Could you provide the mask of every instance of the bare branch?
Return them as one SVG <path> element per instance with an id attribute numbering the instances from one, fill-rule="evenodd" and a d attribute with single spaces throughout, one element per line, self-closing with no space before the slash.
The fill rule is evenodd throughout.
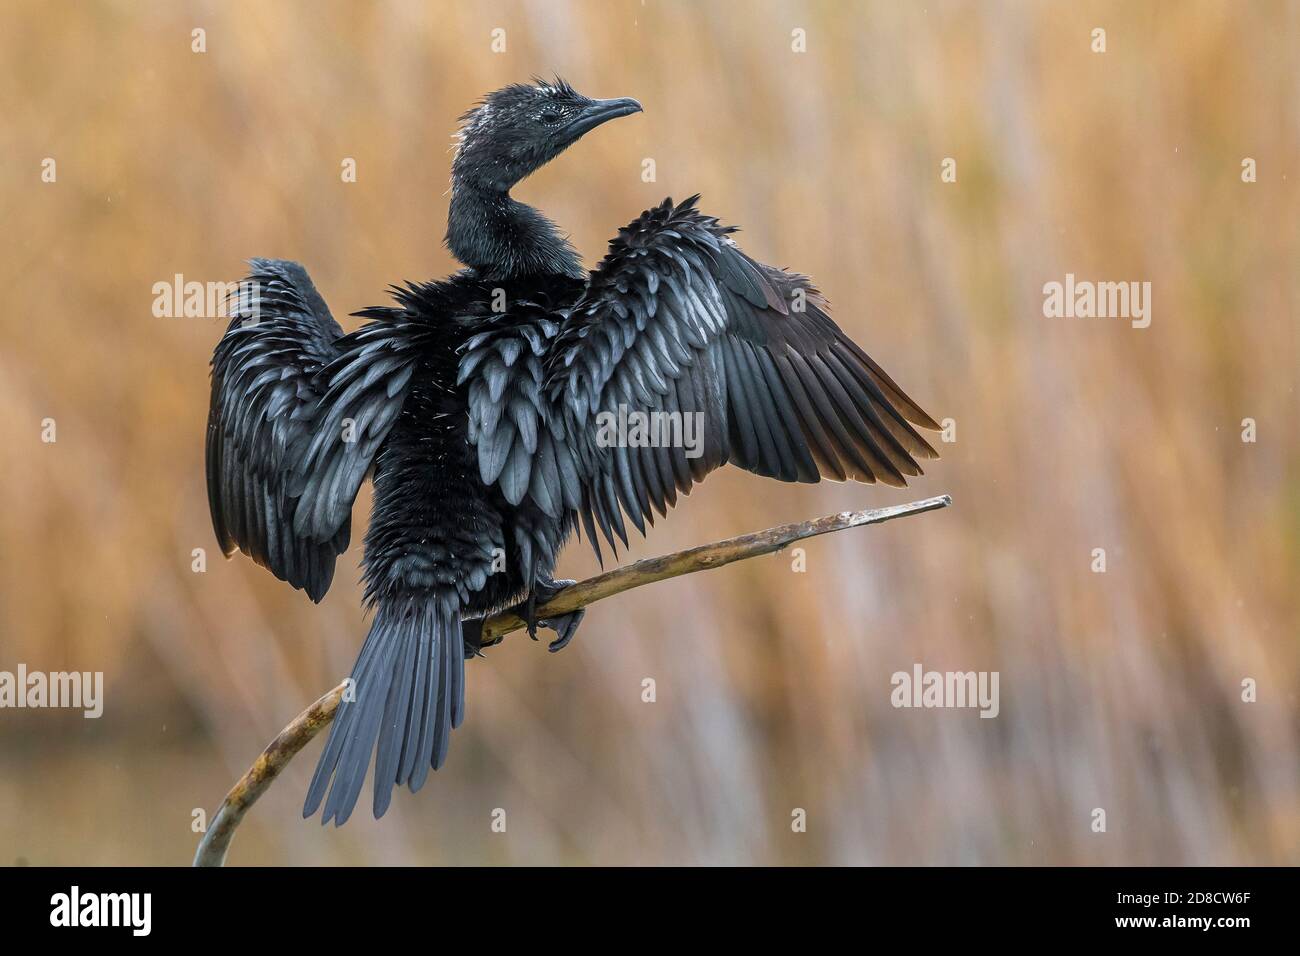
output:
<path id="1" fill-rule="evenodd" d="M 840 513 L 809 521 L 789 524 L 644 560 L 594 576 L 564 589 L 538 611 L 538 619 L 561 615 L 631 589 L 677 576 L 720 567 L 733 562 L 777 551 L 798 540 L 855 527 L 880 523 L 896 518 L 942 508 L 952 503 L 949 495 L 879 509 Z M 498 644 L 507 634 L 524 628 L 524 621 L 512 613 L 502 612 L 483 622 L 482 639 L 485 646 Z"/>
<path id="2" fill-rule="evenodd" d="M 879 509 L 840 513 L 809 521 L 789 524 L 640 561 L 594 576 L 564 589 L 537 610 L 538 619 L 559 616 L 636 587 L 778 551 L 796 541 L 846 529 L 885 522 L 892 519 L 944 508 L 951 504 L 951 497 L 946 495 Z M 265 750 L 241 780 L 230 790 L 200 843 L 194 861 L 194 866 L 223 866 L 233 834 L 249 808 L 271 784 L 292 758 L 332 720 L 347 682 L 332 689 L 295 718 Z M 524 628 L 524 621 L 511 612 L 501 612 L 485 620 L 481 635 L 485 646 L 499 644 L 507 634 Z"/>
<path id="3" fill-rule="evenodd" d="M 198 847 L 193 866 L 223 867 L 228 848 L 235 831 L 247 811 L 276 778 L 293 757 L 325 727 L 331 722 L 346 686 L 346 680 L 326 693 L 290 722 L 263 752 L 248 771 L 227 794 Z"/>

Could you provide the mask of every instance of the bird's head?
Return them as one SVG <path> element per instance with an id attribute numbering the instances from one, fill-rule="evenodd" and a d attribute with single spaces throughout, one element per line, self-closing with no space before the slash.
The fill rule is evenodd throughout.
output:
<path id="1" fill-rule="evenodd" d="M 631 98 L 591 99 L 578 92 L 558 77 L 552 82 L 536 80 L 531 84 L 514 84 L 493 92 L 463 116 L 452 176 L 459 182 L 502 193 L 546 163 L 591 130 L 607 121 L 641 111 L 641 104 Z"/>

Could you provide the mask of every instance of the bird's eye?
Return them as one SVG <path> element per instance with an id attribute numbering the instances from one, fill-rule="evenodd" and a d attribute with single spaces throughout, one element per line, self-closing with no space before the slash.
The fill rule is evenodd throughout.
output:
<path id="1" fill-rule="evenodd" d="M 539 117 L 541 122 L 547 125 L 552 125 L 560 121 L 561 115 L 559 110 L 549 109 L 542 112 Z"/>

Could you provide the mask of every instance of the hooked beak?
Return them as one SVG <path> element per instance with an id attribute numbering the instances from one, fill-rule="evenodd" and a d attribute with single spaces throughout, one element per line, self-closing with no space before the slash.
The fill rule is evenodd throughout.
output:
<path id="1" fill-rule="evenodd" d="M 630 98 L 595 100 L 566 126 L 564 131 L 567 139 L 575 140 L 596 127 L 608 121 L 642 111 L 642 106 L 637 100 Z"/>

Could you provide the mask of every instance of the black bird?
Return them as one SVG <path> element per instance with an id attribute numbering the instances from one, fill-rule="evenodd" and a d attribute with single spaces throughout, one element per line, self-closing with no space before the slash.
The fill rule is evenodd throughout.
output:
<path id="1" fill-rule="evenodd" d="M 608 120 L 642 111 L 634 99 L 592 100 L 559 79 L 499 89 L 464 115 L 453 166 L 447 247 L 466 268 L 444 280 L 392 289 L 396 305 L 362 310 L 369 323 L 345 335 L 301 265 L 259 258 L 231 309 L 232 323 L 214 351 L 206 476 L 215 532 L 226 555 L 238 549 L 318 602 L 330 587 L 336 557 L 348 548 L 352 503 L 365 476 L 373 475 L 374 503 L 363 556 L 365 597 L 374 617 L 305 801 L 304 817 L 324 805 L 323 822 L 348 820 L 375 752 L 374 814 L 386 812 L 394 783 L 417 790 L 447 754 L 450 733 L 465 717 L 464 658 L 478 652 L 481 617 L 508 606 L 559 634 L 552 651 L 569 642 L 582 614 L 538 622 L 532 610 L 566 583 L 551 578 L 559 551 L 580 521 L 599 557 L 601 540 L 627 543 L 627 521 L 641 532 L 716 467 L 729 463 L 783 481 L 848 480 L 904 485 L 935 452 L 913 427 L 939 428 L 829 316 L 826 301 L 806 277 L 758 263 L 739 249 L 730 228 L 696 210 L 697 197 L 652 207 L 618 233 L 602 263 L 590 273 L 550 219 L 509 195 L 515 184 Z M 673 442 L 609 436 L 612 420 L 648 422 L 657 412 Z M 686 448 L 683 415 L 701 424 L 699 443 Z"/>

